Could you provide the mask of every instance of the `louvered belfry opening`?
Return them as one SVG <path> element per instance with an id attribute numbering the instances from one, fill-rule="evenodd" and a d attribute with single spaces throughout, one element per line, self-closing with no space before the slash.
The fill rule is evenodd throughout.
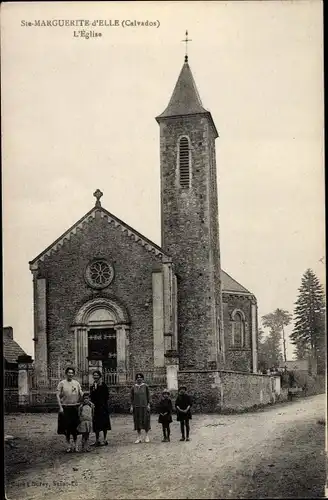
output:
<path id="1" fill-rule="evenodd" d="M 179 178 L 181 187 L 187 189 L 190 187 L 190 158 L 189 143 L 188 138 L 184 137 L 180 139 L 179 146 Z"/>

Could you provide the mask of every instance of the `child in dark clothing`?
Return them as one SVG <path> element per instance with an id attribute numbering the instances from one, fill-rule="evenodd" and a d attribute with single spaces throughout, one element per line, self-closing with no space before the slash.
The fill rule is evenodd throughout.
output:
<path id="1" fill-rule="evenodd" d="M 177 419 L 180 423 L 181 434 L 182 436 L 180 441 L 189 441 L 189 437 L 190 429 L 189 421 L 192 417 L 191 412 L 191 406 L 192 404 L 190 396 L 186 392 L 186 386 L 180 387 L 178 396 L 175 403 L 177 414 Z M 184 434 L 186 430 L 186 435 Z"/>
<path id="2" fill-rule="evenodd" d="M 170 393 L 166 388 L 163 392 L 162 397 L 159 403 L 158 409 L 159 413 L 159 417 L 158 422 L 162 424 L 163 434 L 163 442 L 170 441 L 170 424 L 172 421 L 172 402 L 170 398 Z"/>

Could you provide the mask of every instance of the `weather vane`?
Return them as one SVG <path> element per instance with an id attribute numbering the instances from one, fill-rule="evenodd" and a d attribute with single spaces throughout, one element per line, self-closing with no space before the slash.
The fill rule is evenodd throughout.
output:
<path id="1" fill-rule="evenodd" d="M 185 49 L 186 49 L 185 58 L 185 62 L 188 62 L 188 42 L 192 41 L 192 40 L 188 38 L 188 30 L 186 30 L 185 35 L 185 39 L 181 41 L 184 42 L 186 44 Z"/>

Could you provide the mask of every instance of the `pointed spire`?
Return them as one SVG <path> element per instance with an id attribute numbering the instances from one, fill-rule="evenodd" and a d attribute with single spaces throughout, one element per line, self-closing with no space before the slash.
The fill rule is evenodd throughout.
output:
<path id="1" fill-rule="evenodd" d="M 187 59 L 185 59 L 185 62 L 182 68 L 169 103 L 165 110 L 159 117 L 161 118 L 166 117 L 200 113 L 207 113 L 207 111 L 203 106 Z"/>
<path id="2" fill-rule="evenodd" d="M 186 31 L 184 40 L 181 40 L 186 43 L 186 49 L 184 63 L 175 86 L 174 90 L 168 105 L 162 114 L 156 117 L 156 121 L 160 124 L 161 119 L 173 117 L 200 114 L 206 114 L 214 130 L 215 137 L 218 137 L 218 133 L 212 117 L 211 113 L 203 107 L 189 64 L 188 63 L 188 42 L 192 40 L 188 38 L 188 31 Z"/>

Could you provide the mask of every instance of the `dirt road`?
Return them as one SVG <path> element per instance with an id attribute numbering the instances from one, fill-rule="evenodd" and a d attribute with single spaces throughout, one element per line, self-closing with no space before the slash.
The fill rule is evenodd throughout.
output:
<path id="1" fill-rule="evenodd" d="M 170 498 L 174 499 L 263 498 L 324 498 L 325 476 L 325 426 L 317 422 L 325 418 L 325 395 L 319 395 L 272 407 L 253 413 L 227 416 L 219 415 L 195 415 L 192 420 L 191 441 L 180 443 L 178 422 L 172 423 L 171 443 L 162 443 L 160 431 L 156 416 L 152 417 L 151 443 L 134 444 L 134 434 L 131 428 L 131 416 L 113 416 L 109 447 L 96 448 L 90 453 L 65 454 L 62 436 L 56 436 L 56 414 L 31 414 L 7 415 L 5 421 L 5 432 L 16 437 L 15 448 L 6 450 L 7 492 L 8 500 L 64 500 L 151 499 Z"/>

